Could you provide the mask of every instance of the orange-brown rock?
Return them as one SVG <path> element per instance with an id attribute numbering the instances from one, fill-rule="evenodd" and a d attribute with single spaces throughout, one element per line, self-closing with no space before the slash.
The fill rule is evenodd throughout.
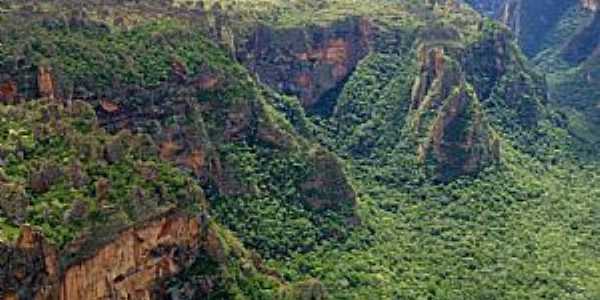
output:
<path id="1" fill-rule="evenodd" d="M 38 93 L 41 98 L 45 98 L 54 99 L 55 97 L 55 84 L 51 68 L 44 66 L 39 66 L 38 68 L 37 79 Z"/>
<path id="2" fill-rule="evenodd" d="M 185 81 L 187 78 L 188 72 L 187 68 L 182 62 L 178 60 L 174 60 L 171 65 L 171 73 L 173 77 L 176 81 Z"/>
<path id="3" fill-rule="evenodd" d="M 17 84 L 13 81 L 6 81 L 8 82 L 1 83 L 0 86 L 0 102 L 10 102 L 14 101 L 17 97 L 18 90 L 17 89 Z"/>
<path id="4" fill-rule="evenodd" d="M 305 89 L 309 89 L 312 85 L 312 79 L 309 73 L 304 73 L 297 76 L 295 81 L 297 85 Z"/>
<path id="5" fill-rule="evenodd" d="M 183 165 L 188 168 L 192 170 L 197 175 L 201 175 L 203 169 L 206 165 L 206 155 L 204 151 L 200 148 L 199 148 L 192 150 L 183 160 Z"/>
<path id="6" fill-rule="evenodd" d="M 310 49 L 309 51 L 295 54 L 296 58 L 306 61 L 310 60 L 330 64 L 337 64 L 344 63 L 348 58 L 349 54 L 351 50 L 351 46 L 347 40 L 340 38 L 334 38 L 327 41 L 324 46 L 320 48 Z"/>
<path id="7" fill-rule="evenodd" d="M 337 157 L 325 150 L 319 148 L 311 151 L 310 156 L 312 166 L 311 173 L 301 187 L 302 194 L 308 196 L 305 201 L 308 207 L 315 210 L 325 210 L 332 209 L 340 211 L 345 209 L 354 208 L 356 204 L 356 197 L 354 189 L 345 176 L 343 171 L 343 167 Z"/>
<path id="8" fill-rule="evenodd" d="M 185 266 L 180 263 L 187 260 L 180 257 L 193 253 L 198 246 L 200 233 L 198 224 L 195 219 L 176 214 L 171 214 L 138 227 L 129 229 L 123 232 L 113 241 L 100 249 L 90 257 L 66 270 L 60 285 L 59 300 L 100 299 L 138 299 L 143 300 L 151 298 L 151 290 L 156 282 L 173 275 L 180 271 Z"/>
<path id="9" fill-rule="evenodd" d="M 169 161 L 173 161 L 175 159 L 177 152 L 182 149 L 181 148 L 178 144 L 171 140 L 168 140 L 160 144 L 160 158 L 163 160 Z"/>
<path id="10" fill-rule="evenodd" d="M 21 234 L 14 245 L 8 245 L 0 243 L 0 287 L 0 298 L 17 300 L 32 299 L 36 300 L 53 299 L 52 287 L 56 285 L 59 279 L 58 254 L 55 248 L 45 240 L 42 234 L 34 230 L 28 226 L 21 226 Z"/>
<path id="11" fill-rule="evenodd" d="M 101 107 L 105 112 L 112 113 L 118 112 L 120 108 L 118 104 L 112 101 L 105 99 L 104 99 L 100 101 L 100 105 Z"/>
<path id="12" fill-rule="evenodd" d="M 40 232 L 35 231 L 29 226 L 21 226 L 21 233 L 16 243 L 16 247 L 23 250 L 30 251 L 39 251 L 44 259 L 45 273 L 50 277 L 57 276 L 59 271 L 58 266 L 58 258 L 57 251 L 52 247 L 48 245 L 43 236 Z"/>
<path id="13" fill-rule="evenodd" d="M 258 74 L 264 83 L 284 93 L 295 95 L 299 97 L 304 107 L 308 108 L 316 106 L 328 92 L 340 87 L 356 67 L 359 61 L 365 57 L 370 51 L 370 44 L 373 38 L 373 31 L 371 23 L 368 19 L 360 17 L 351 17 L 320 28 L 295 28 L 275 29 L 264 26 L 257 29 L 254 35 L 245 46 L 241 47 L 244 51 L 237 56 L 252 70 Z"/>
<path id="14" fill-rule="evenodd" d="M 491 136 L 489 127 L 483 120 L 482 109 L 475 91 L 466 81 L 466 75 L 459 65 L 446 54 L 444 49 L 440 47 L 429 48 L 422 45 L 418 58 L 421 67 L 420 73 L 415 79 L 412 92 L 411 113 L 409 126 L 415 137 L 418 158 L 421 162 L 433 165 L 435 172 L 434 177 L 441 181 L 448 181 L 460 176 L 474 173 L 490 163 L 499 159 L 499 149 L 492 149 L 499 146 Z"/>

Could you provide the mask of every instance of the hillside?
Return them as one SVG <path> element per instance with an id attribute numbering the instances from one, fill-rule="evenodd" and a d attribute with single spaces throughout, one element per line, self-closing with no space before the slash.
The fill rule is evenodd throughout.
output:
<path id="1" fill-rule="evenodd" d="M 598 107 L 600 97 L 599 78 L 598 74 L 600 57 L 600 20 L 599 3 L 594 0 L 544 1 L 486 1 L 474 0 L 470 2 L 476 7 L 505 23 L 516 33 L 518 42 L 526 54 L 537 67 L 538 71 L 547 75 L 551 100 L 562 107 L 575 125 L 571 130 L 577 137 L 597 144 L 599 139 L 591 132 L 597 130 L 600 123 L 600 111 Z"/>
<path id="2" fill-rule="evenodd" d="M 536 13 L 526 2 L 508 1 L 520 10 L 502 19 L 501 1 L 477 1 L 472 7 L 506 22 L 507 26 L 482 16 L 461 1 L 340 0 L 188 1 L 49 0 L 45 2 L 6 0 L 0 4 L 0 295 L 7 299 L 593 299 L 600 297 L 599 241 L 600 179 L 595 99 L 595 2 L 574 3 L 552 22 L 563 25 L 542 34 L 543 25 L 522 23 Z M 584 69 L 589 75 L 587 84 L 578 81 Z"/>

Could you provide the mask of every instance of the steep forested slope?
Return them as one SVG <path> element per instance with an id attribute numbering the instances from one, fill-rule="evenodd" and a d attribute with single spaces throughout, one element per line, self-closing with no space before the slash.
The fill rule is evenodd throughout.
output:
<path id="1" fill-rule="evenodd" d="M 600 178 L 592 115 L 584 117 L 553 104 L 567 77 L 554 58 L 568 61 L 567 52 L 579 57 L 576 68 L 591 63 L 594 56 L 549 44 L 562 30 L 544 33 L 548 42 L 526 42 L 525 32 L 543 35 L 533 27 L 515 31 L 480 15 L 459 1 L 342 0 L 320 1 L 82 1 L 58 0 L 40 2 L 15 0 L 0 3 L 0 248 L 0 296 L 11 299 L 166 299 L 594 299 L 600 296 L 598 249 Z M 546 80 L 521 51 L 519 46 L 554 73 Z M 477 7 L 494 12 L 502 3 L 482 0 Z M 589 10 L 565 10 L 582 15 L 581 21 L 591 17 Z M 568 93 L 582 104 L 592 98 Z"/>
<path id="2" fill-rule="evenodd" d="M 580 138 L 598 144 L 598 139 L 586 127 L 591 128 L 593 132 L 598 129 L 600 112 L 598 106 L 600 95 L 598 69 L 600 38 L 600 20 L 599 3 L 594 0 L 544 1 L 495 1 L 473 0 L 468 2 L 477 8 L 486 11 L 490 16 L 495 17 L 510 27 L 516 35 L 520 46 L 542 73 L 547 74 L 552 102 L 557 103 L 563 107 L 568 116 L 576 126 L 570 130 Z M 495 10 L 488 10 L 493 6 Z"/>

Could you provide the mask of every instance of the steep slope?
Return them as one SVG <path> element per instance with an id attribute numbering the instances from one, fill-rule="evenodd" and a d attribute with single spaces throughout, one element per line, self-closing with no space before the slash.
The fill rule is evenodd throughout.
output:
<path id="1" fill-rule="evenodd" d="M 193 32 L 187 20 L 161 19 L 157 16 L 128 28 L 115 28 L 88 15 L 96 13 L 91 2 L 89 10 L 78 6 L 56 13 L 59 6 L 16 3 L 2 19 L 0 76 L 2 80 L 3 119 L 1 160 L 8 177 L 2 185 L 2 240 L 16 240 L 21 224 L 33 224 L 57 247 L 61 271 L 47 271 L 49 277 L 35 277 L 44 265 L 3 265 L 0 275 L 10 277 L 0 293 L 27 299 L 48 281 L 53 284 L 45 292 L 50 297 L 104 299 L 116 290 L 122 291 L 114 297 L 194 298 L 208 293 L 223 298 L 244 295 L 253 297 L 300 297 L 321 297 L 324 292 L 316 281 L 299 284 L 299 290 L 285 287 L 276 277 L 261 274 L 259 260 L 216 229 L 203 231 L 206 224 L 184 216 L 199 214 L 208 209 L 229 227 L 240 233 L 247 245 L 268 256 L 284 256 L 293 251 L 308 251 L 324 241 L 343 238 L 359 221 L 355 215 L 356 196 L 336 155 L 297 135 L 289 123 L 266 100 L 274 96 L 256 84 L 248 73 L 208 40 L 205 32 Z M 15 246 L 2 246 L 10 255 L 38 262 L 44 258 L 45 250 L 24 257 L 22 248 L 32 248 L 19 243 Z M 164 219 L 154 215 L 172 206 L 168 202 L 190 204 L 177 209 L 183 216 Z M 111 270 L 113 262 L 105 259 L 116 253 L 123 256 L 123 263 Z M 147 167 L 137 154 L 152 157 Z M 110 279 L 106 285 L 95 285 L 105 277 Z M 12 268 L 25 268 L 24 272 L 13 273 Z M 110 225 L 109 232 L 95 226 Z M 279 227 L 265 226 L 272 222 L 280 223 Z M 182 271 L 185 276 L 168 279 Z M 27 99 L 42 97 L 31 104 Z M 31 279 L 41 284 L 29 284 Z M 104 131 L 116 134 L 113 138 Z"/>
<path id="2" fill-rule="evenodd" d="M 0 293 L 19 300 L 41 295 L 47 298 L 236 299 L 412 299 L 595 299 L 600 295 L 598 255 L 599 170 L 594 145 L 573 135 L 574 118 L 549 104 L 547 81 L 526 60 L 508 28 L 483 17 L 459 1 L 247 0 L 174 1 L 54 0 L 45 2 L 8 0 L 0 4 L 0 98 L 4 112 L 0 138 L 2 164 L 0 226 L 1 247 Z M 49 140 L 37 140 L 38 133 L 51 135 Z"/>
<path id="3" fill-rule="evenodd" d="M 546 74 L 549 82 L 551 100 L 561 105 L 568 114 L 572 124 L 571 131 L 583 140 L 596 143 L 600 140 L 589 133 L 596 129 L 599 123 L 600 112 L 598 108 L 599 91 L 598 66 L 600 39 L 600 12 L 598 12 L 598 2 L 594 0 L 573 0 L 569 1 L 503 1 L 500 5 L 494 4 L 497 9 L 488 15 L 496 17 L 510 27 L 515 33 L 520 45 L 533 61 L 540 71 Z M 484 10 L 491 5 L 490 1 L 469 1 L 475 8 Z"/>
<path id="4" fill-rule="evenodd" d="M 0 293 L 4 299 L 147 299 L 175 297 L 180 293 L 199 296 L 218 295 L 225 298 L 260 293 L 293 297 L 281 281 L 261 265 L 258 257 L 250 255 L 229 232 L 223 229 L 210 217 L 203 191 L 189 175 L 158 159 L 156 147 L 150 137 L 123 131 L 112 137 L 99 128 L 92 107 L 78 100 L 67 107 L 48 99 L 18 105 L 1 105 L 2 134 L 0 138 L 3 164 L 0 170 L 1 212 L 0 251 L 2 255 Z M 196 265 L 202 266 L 202 273 L 193 273 L 205 283 L 202 287 L 196 283 L 183 289 L 177 281 L 167 281 L 171 276 L 188 271 Z"/>

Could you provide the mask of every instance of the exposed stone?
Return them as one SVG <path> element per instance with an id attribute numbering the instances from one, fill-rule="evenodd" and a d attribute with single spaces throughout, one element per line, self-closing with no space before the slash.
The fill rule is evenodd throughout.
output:
<path id="1" fill-rule="evenodd" d="M 584 7 L 593 11 L 598 11 L 600 7 L 600 0 L 581 0 Z"/>
<path id="2" fill-rule="evenodd" d="M 20 235 L 15 245 L 5 245 L 0 243 L 0 293 L 4 293 L 5 299 L 17 299 L 21 300 L 30 299 L 40 300 L 45 299 L 55 299 L 50 287 L 56 283 L 59 277 L 58 256 L 56 249 L 45 240 L 41 233 L 37 232 L 28 226 L 22 226 Z"/>
<path id="3" fill-rule="evenodd" d="M 96 181 L 95 186 L 95 190 L 96 198 L 99 204 L 106 203 L 109 199 L 109 195 L 111 187 L 111 183 L 109 179 L 103 178 L 101 178 Z"/>
<path id="4" fill-rule="evenodd" d="M 174 60 L 171 65 L 171 74 L 172 76 L 174 81 L 181 82 L 185 82 L 187 79 L 188 72 L 187 68 L 182 62 L 178 60 Z"/>
<path id="5" fill-rule="evenodd" d="M 193 81 L 193 85 L 202 89 L 207 90 L 212 90 L 216 88 L 220 83 L 220 81 L 216 76 L 208 74 L 203 74 L 194 79 Z"/>
<path id="6" fill-rule="evenodd" d="M 38 91 L 39 97 L 44 98 L 54 99 L 56 95 L 55 94 L 55 84 L 51 68 L 46 66 L 38 66 L 37 81 Z"/>
<path id="7" fill-rule="evenodd" d="M 304 107 L 311 107 L 317 105 L 326 93 L 340 86 L 356 67 L 359 61 L 368 54 L 373 31 L 371 23 L 366 18 L 351 17 L 345 20 L 320 28 L 305 28 L 273 29 L 265 26 L 258 28 L 248 43 L 239 50 L 238 56 L 249 68 L 258 74 L 264 83 L 282 92 L 299 96 Z"/>
<path id="8" fill-rule="evenodd" d="M 16 82 L 12 81 L 7 81 L 0 84 L 0 103 L 12 102 L 17 99 L 18 91 Z"/>
<path id="9" fill-rule="evenodd" d="M 163 160 L 168 161 L 172 161 L 175 159 L 177 152 L 181 150 L 182 148 L 178 144 L 171 140 L 168 140 L 160 144 L 160 158 Z"/>
<path id="10" fill-rule="evenodd" d="M 93 256 L 77 264 L 70 267 L 65 271 L 60 287 L 60 300 L 93 299 L 151 299 L 152 288 L 159 280 L 169 277 L 183 269 L 190 260 L 199 244 L 200 231 L 195 219 L 175 214 L 168 215 L 139 227 L 129 229 L 121 233 L 114 241 L 98 250 Z"/>
<path id="11" fill-rule="evenodd" d="M 111 113 L 115 113 L 119 111 L 120 109 L 119 105 L 116 103 L 112 101 L 107 99 L 104 99 L 100 101 L 100 105 L 102 109 L 106 112 Z"/>
<path id="12" fill-rule="evenodd" d="M 206 166 L 206 155 L 204 151 L 200 148 L 199 148 L 192 150 L 183 160 L 183 165 L 188 168 L 192 170 L 195 174 L 199 175 L 202 174 L 203 170 Z"/>
<path id="13" fill-rule="evenodd" d="M 448 181 L 462 175 L 473 174 L 497 159 L 493 154 L 493 144 L 489 134 L 491 130 L 482 118 L 481 106 L 475 92 L 466 81 L 465 75 L 458 64 L 447 56 L 443 48 L 422 46 L 419 52 L 419 59 L 421 67 L 420 73 L 415 80 L 412 93 L 410 122 L 409 123 L 410 130 L 414 131 L 418 157 L 424 164 L 432 164 L 435 169 L 434 177 L 441 181 Z"/>

